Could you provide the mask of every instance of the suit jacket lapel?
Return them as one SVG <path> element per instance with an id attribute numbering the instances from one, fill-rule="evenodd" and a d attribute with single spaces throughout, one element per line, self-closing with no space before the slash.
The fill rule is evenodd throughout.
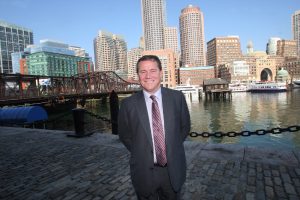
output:
<path id="1" fill-rule="evenodd" d="M 172 108 L 171 109 L 171 105 L 170 101 L 171 103 L 170 97 L 167 93 L 167 92 L 163 87 L 161 88 L 162 98 L 163 109 L 164 119 L 164 125 L 165 131 L 166 143 L 168 140 L 168 135 L 170 128 L 169 126 L 172 124 L 167 120 L 170 120 L 172 117 L 170 112 Z"/>
<path id="2" fill-rule="evenodd" d="M 151 147 L 153 146 L 151 133 L 151 129 L 150 127 L 148 113 L 145 101 L 144 96 L 142 91 L 141 91 L 137 93 L 137 103 L 136 107 L 138 115 L 139 115 L 139 119 L 141 119 L 141 121 L 142 125 L 145 130 L 146 135 L 151 145 Z"/>

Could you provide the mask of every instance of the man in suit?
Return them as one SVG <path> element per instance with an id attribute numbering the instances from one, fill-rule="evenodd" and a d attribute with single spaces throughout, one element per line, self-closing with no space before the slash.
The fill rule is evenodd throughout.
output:
<path id="1" fill-rule="evenodd" d="M 190 117 L 185 98 L 182 92 L 165 88 L 160 86 L 161 78 L 163 74 L 161 62 L 157 56 L 151 55 L 147 55 L 140 58 L 137 63 L 137 71 L 140 83 L 143 89 L 130 97 L 124 99 L 121 103 L 118 120 L 118 130 L 120 139 L 130 152 L 130 170 L 132 183 L 135 189 L 138 199 L 180 199 L 180 190 L 186 178 L 186 161 L 183 143 L 190 130 Z M 161 132 L 162 138 L 157 142 L 157 132 Z M 159 114 L 152 110 L 158 105 Z M 160 122 L 154 122 L 158 118 Z M 154 116 L 152 112 L 156 113 Z M 157 103 L 155 107 L 154 103 Z"/>

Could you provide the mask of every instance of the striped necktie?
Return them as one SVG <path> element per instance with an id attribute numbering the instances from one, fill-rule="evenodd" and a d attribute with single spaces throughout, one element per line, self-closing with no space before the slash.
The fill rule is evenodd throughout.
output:
<path id="1" fill-rule="evenodd" d="M 156 97 L 153 95 L 149 96 L 152 100 L 152 123 L 153 133 L 154 143 L 156 154 L 157 164 L 164 166 L 167 162 L 166 154 L 165 139 L 163 131 L 163 129 L 161 117 L 157 101 L 156 102 Z"/>

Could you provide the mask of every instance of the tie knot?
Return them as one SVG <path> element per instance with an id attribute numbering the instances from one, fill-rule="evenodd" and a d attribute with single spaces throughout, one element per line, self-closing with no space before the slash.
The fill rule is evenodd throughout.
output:
<path id="1" fill-rule="evenodd" d="M 156 96 L 155 95 L 151 95 L 150 97 L 154 102 L 156 100 Z"/>

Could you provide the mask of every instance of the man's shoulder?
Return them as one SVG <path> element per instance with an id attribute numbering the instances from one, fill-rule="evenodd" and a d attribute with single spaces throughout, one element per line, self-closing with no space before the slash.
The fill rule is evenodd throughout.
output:
<path id="1" fill-rule="evenodd" d="M 182 95 L 182 92 L 177 90 L 172 89 L 164 87 L 162 87 L 162 92 L 169 95 Z"/>
<path id="2" fill-rule="evenodd" d="M 123 99 L 122 101 L 129 103 L 130 102 L 135 102 L 137 98 L 139 98 L 142 92 L 143 91 L 138 91 L 138 92 L 133 94 L 130 96 Z"/>

